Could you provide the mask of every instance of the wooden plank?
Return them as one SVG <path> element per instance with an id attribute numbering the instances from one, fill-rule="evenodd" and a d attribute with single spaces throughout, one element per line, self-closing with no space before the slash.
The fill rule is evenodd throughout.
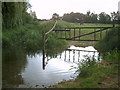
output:
<path id="1" fill-rule="evenodd" d="M 81 34 L 81 29 L 79 29 L 79 37 Z M 79 39 L 80 41 L 80 36 Z"/>
<path id="2" fill-rule="evenodd" d="M 56 29 L 58 30 L 54 29 L 53 31 L 60 31 L 58 32 L 65 31 L 69 31 L 71 30 L 67 30 L 63 29 L 65 30 L 61 29 Z"/>
<path id="3" fill-rule="evenodd" d="M 71 38 L 57 38 L 60 39 L 70 39 L 71 41 Z"/>
<path id="4" fill-rule="evenodd" d="M 67 38 L 66 35 L 66 29 L 65 32 L 65 38 Z"/>
<path id="5" fill-rule="evenodd" d="M 68 27 L 64 29 L 96 29 L 109 28 L 114 28 L 112 27 Z M 118 27 L 113 27 L 116 28 Z"/>
<path id="6" fill-rule="evenodd" d="M 98 40 L 80 40 L 82 39 L 78 40 L 80 39 L 74 39 L 76 40 L 69 38 L 59 38 L 57 39 L 61 39 L 73 41 L 100 41 Z"/>
<path id="7" fill-rule="evenodd" d="M 76 40 L 71 39 L 67 39 L 65 40 L 76 41 L 100 41 L 98 40 L 84 40 L 74 39 Z"/>
<path id="8" fill-rule="evenodd" d="M 71 38 L 71 30 L 69 33 L 69 38 Z"/>
<path id="9" fill-rule="evenodd" d="M 74 30 L 74 38 L 75 36 L 75 28 Z M 75 38 L 74 39 L 75 41 Z"/>

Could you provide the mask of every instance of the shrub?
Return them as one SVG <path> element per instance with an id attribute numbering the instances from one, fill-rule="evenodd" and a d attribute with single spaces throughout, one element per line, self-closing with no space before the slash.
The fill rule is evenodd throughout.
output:
<path id="1" fill-rule="evenodd" d="M 92 75 L 93 68 L 95 67 L 96 60 L 93 58 L 91 58 L 87 56 L 85 56 L 85 60 L 82 61 L 82 63 L 80 63 L 79 69 L 80 73 L 79 76 L 82 77 L 88 77 Z"/>
<path id="2" fill-rule="evenodd" d="M 108 34 L 103 38 L 105 39 L 103 39 L 96 44 L 95 47 L 96 49 L 97 47 L 98 51 L 102 52 L 103 53 L 109 52 L 115 50 L 116 49 L 120 50 L 120 41 L 119 43 L 120 37 L 120 28 L 114 28 L 112 29 L 108 32 Z"/>

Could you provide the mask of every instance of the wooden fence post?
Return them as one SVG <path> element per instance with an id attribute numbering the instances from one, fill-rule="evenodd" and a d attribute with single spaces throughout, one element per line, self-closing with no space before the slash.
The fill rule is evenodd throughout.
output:
<path id="1" fill-rule="evenodd" d="M 75 27 L 74 29 L 74 41 L 75 39 Z"/>
<path id="2" fill-rule="evenodd" d="M 70 30 L 69 33 L 69 38 L 71 38 L 71 29 L 68 30 Z"/>
<path id="3" fill-rule="evenodd" d="M 79 37 L 81 34 L 81 29 L 79 29 Z M 79 39 L 80 41 L 80 36 Z"/>
<path id="4" fill-rule="evenodd" d="M 65 40 L 67 36 L 66 35 L 66 28 L 65 31 Z"/>

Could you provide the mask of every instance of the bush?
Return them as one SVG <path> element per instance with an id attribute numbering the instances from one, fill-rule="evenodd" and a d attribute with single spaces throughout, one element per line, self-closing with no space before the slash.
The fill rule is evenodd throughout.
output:
<path id="1" fill-rule="evenodd" d="M 104 60 L 110 63 L 114 63 L 118 64 L 119 62 L 120 56 L 120 52 L 116 50 L 115 50 L 111 52 L 107 52 L 106 55 L 103 56 L 103 60 Z"/>
<path id="2" fill-rule="evenodd" d="M 2 38 L 2 46 L 4 47 L 8 47 L 21 46 L 28 50 L 30 49 L 34 50 L 32 49 L 38 50 L 36 49 L 41 49 L 43 44 L 42 45 L 43 41 L 43 37 L 42 36 L 43 32 L 45 32 L 49 31 L 52 27 L 54 23 L 54 21 L 45 21 L 47 22 L 43 22 L 39 23 L 37 22 L 26 24 L 22 26 L 18 27 L 14 29 L 4 30 Z M 48 40 L 46 44 L 46 49 L 52 50 L 56 49 L 56 48 L 61 46 L 65 44 L 66 42 L 67 41 L 57 39 L 58 35 L 57 37 L 56 33 L 52 33 L 52 31 L 48 36 Z"/>
<path id="3" fill-rule="evenodd" d="M 86 56 L 85 60 L 81 61 L 83 62 L 81 63 L 80 64 L 78 72 L 79 70 L 80 72 L 79 76 L 82 77 L 88 77 L 92 75 L 92 72 L 95 66 L 96 60 L 93 58 L 89 58 L 91 57 Z"/>
<path id="4" fill-rule="evenodd" d="M 39 26 L 38 25 L 28 24 L 24 25 L 26 26 L 21 26 L 15 29 L 7 30 L 3 32 L 2 39 L 2 46 L 5 47 L 9 47 L 12 46 L 10 47 L 17 46 L 22 46 L 26 48 L 38 48 L 40 45 L 41 37 L 39 29 Z"/>
<path id="5" fill-rule="evenodd" d="M 95 46 L 95 48 L 99 49 L 97 50 L 103 53 L 109 52 L 115 50 L 116 49 L 120 50 L 120 41 L 119 43 L 120 37 L 120 28 L 115 28 L 111 29 L 108 33 L 104 38 L 104 39 L 98 42 Z"/>

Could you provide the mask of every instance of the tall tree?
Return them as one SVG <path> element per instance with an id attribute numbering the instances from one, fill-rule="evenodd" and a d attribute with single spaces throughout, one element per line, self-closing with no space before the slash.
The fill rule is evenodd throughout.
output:
<path id="1" fill-rule="evenodd" d="M 26 19 L 24 18 L 26 18 L 28 14 L 27 15 L 27 10 L 29 5 L 28 2 L 2 2 L 2 17 L 3 21 L 2 19 L 3 31 L 6 27 L 6 29 L 14 28 L 25 23 Z"/>
<path id="2" fill-rule="evenodd" d="M 93 13 L 91 13 L 90 18 L 90 22 L 93 23 L 97 23 L 98 21 L 98 15 Z"/>
<path id="3" fill-rule="evenodd" d="M 99 22 L 102 23 L 106 24 L 107 23 L 111 23 L 111 17 L 107 14 L 104 12 L 103 12 L 99 14 Z"/>
<path id="4" fill-rule="evenodd" d="M 59 14 L 55 13 L 52 15 L 52 19 L 55 20 L 59 20 Z"/>

